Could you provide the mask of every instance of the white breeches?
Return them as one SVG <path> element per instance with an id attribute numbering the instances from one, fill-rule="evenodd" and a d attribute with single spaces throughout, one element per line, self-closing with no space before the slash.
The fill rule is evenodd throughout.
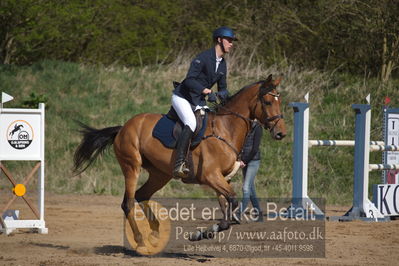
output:
<path id="1" fill-rule="evenodd" d="M 180 119 L 183 123 L 184 125 L 188 125 L 193 132 L 195 131 L 196 127 L 196 119 L 191 107 L 190 103 L 185 99 L 174 94 L 172 96 L 172 105 L 178 115 Z"/>

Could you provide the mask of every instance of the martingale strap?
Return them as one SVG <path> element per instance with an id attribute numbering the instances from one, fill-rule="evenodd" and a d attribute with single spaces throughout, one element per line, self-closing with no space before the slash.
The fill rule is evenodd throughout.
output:
<path id="1" fill-rule="evenodd" d="M 208 135 L 203 137 L 203 141 L 204 140 L 208 138 L 214 137 L 222 141 L 228 145 L 236 154 L 238 159 L 239 159 L 241 154 L 237 150 L 234 146 L 227 141 L 227 140 L 220 136 L 215 134 L 214 125 L 214 119 L 212 119 L 211 124 L 212 130 L 212 134 Z"/>

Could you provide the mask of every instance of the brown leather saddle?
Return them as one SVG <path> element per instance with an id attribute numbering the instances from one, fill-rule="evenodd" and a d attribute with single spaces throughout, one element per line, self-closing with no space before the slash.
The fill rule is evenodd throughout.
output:
<path id="1" fill-rule="evenodd" d="M 201 142 L 203 134 L 204 133 L 206 128 L 207 113 L 204 109 L 200 109 L 194 112 L 194 114 L 196 119 L 196 123 L 197 127 L 193 133 L 192 142 L 190 147 L 193 149 Z M 169 119 L 176 121 L 176 123 L 173 129 L 173 137 L 177 140 L 180 136 L 184 125 L 183 124 L 180 120 L 176 112 L 172 106 L 169 111 L 166 115 Z"/>

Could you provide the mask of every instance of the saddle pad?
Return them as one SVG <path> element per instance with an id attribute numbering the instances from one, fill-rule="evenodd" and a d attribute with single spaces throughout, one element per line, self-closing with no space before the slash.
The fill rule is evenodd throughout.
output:
<path id="1" fill-rule="evenodd" d="M 159 140 L 160 140 L 163 145 L 168 148 L 175 149 L 176 147 L 176 139 L 173 135 L 173 130 L 177 121 L 173 120 L 169 118 L 165 115 L 163 115 L 161 119 L 158 121 L 153 130 L 152 135 Z M 198 133 L 193 139 L 191 144 L 191 148 L 192 148 L 198 145 L 201 141 L 205 133 L 207 122 L 207 114 L 203 120 L 203 124 L 201 129 Z M 180 120 L 179 123 L 181 123 Z"/>

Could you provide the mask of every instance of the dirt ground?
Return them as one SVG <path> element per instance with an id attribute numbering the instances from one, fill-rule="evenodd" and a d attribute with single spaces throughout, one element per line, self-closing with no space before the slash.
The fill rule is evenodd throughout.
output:
<path id="1" fill-rule="evenodd" d="M 325 258 L 249 258 L 234 259 L 230 258 L 216 258 L 208 256 L 190 255 L 178 253 L 169 253 L 161 257 L 149 257 L 139 255 L 132 251 L 128 251 L 124 249 L 123 214 L 120 208 L 121 197 L 86 195 L 62 195 L 46 194 L 45 218 L 49 233 L 45 235 L 20 230 L 10 235 L 0 234 L 0 265 L 207 265 L 288 265 L 292 264 L 317 265 L 396 265 L 399 260 L 399 221 L 375 223 L 369 222 L 326 222 L 326 246 Z M 350 208 L 346 206 L 327 206 L 327 215 L 341 215 Z M 13 208 L 18 208 L 19 202 Z"/>

